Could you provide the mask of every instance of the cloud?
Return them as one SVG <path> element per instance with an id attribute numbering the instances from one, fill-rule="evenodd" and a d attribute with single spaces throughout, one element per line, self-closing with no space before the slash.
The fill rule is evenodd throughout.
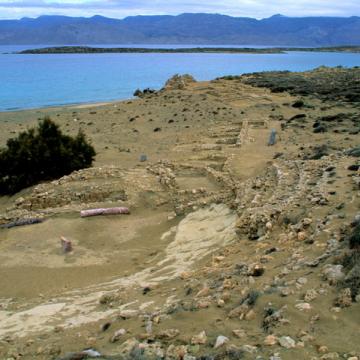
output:
<path id="1" fill-rule="evenodd" d="M 360 4 L 359 0 L 344 0 L 340 2 L 337 0 L 307 0 L 289 1 L 285 3 L 284 0 L 275 0 L 270 2 L 266 0 L 153 0 L 72 0 L 61 1 L 59 0 L 0 0 L 0 18 L 18 18 L 24 16 L 29 16 L 33 17 L 46 14 L 54 14 L 74 16 L 91 16 L 97 14 L 111 17 L 120 18 L 131 15 L 169 14 L 173 15 L 186 12 L 196 12 L 219 13 L 235 16 L 240 16 L 260 18 L 268 17 L 274 14 L 279 13 L 289 16 L 347 16 L 360 15 Z"/>

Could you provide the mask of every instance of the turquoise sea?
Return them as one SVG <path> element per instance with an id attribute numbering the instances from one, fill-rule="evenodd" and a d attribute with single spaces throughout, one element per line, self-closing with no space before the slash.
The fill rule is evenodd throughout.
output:
<path id="1" fill-rule="evenodd" d="M 259 71 L 280 70 L 301 71 L 313 69 L 322 65 L 351 67 L 360 65 L 360 54 L 340 53 L 292 52 L 284 54 L 77 54 L 43 55 L 22 55 L 10 53 L 27 48 L 32 48 L 40 46 L 0 46 L 0 111 L 33 108 L 57 105 L 98 102 L 129 98 L 137 88 L 149 88 L 160 89 L 166 80 L 174 74 L 190 73 L 198 80 L 209 80 L 220 76 L 240 74 Z"/>

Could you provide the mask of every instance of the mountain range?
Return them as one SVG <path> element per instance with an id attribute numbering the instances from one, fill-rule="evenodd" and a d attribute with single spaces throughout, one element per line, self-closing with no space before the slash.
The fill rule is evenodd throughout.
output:
<path id="1" fill-rule="evenodd" d="M 72 44 L 194 44 L 213 45 L 217 44 L 246 45 L 311 46 L 360 45 L 360 17 L 289 17 L 278 15 L 259 20 L 245 17 L 234 17 L 217 14 L 188 13 L 175 16 L 164 15 L 154 16 L 133 16 L 122 19 L 114 19 L 96 15 L 90 18 L 78 17 L 54 16 L 41 16 L 37 18 L 24 18 L 17 20 L 0 20 L 0 45 L 55 44 L 59 45 Z"/>

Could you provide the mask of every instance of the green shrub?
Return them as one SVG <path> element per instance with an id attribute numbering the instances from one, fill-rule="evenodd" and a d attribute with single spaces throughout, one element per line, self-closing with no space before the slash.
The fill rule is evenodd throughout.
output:
<path id="1" fill-rule="evenodd" d="M 354 228 L 351 233 L 348 239 L 349 239 L 349 245 L 351 249 L 355 249 L 360 250 L 360 223 L 358 223 Z"/>
<path id="2" fill-rule="evenodd" d="M 0 150 L 0 195 L 13 194 L 24 188 L 31 186 L 45 180 L 52 180 L 80 169 L 90 167 L 96 154 L 94 149 L 87 141 L 81 129 L 76 137 L 64 136 L 58 126 L 49 117 L 45 117 L 39 124 L 37 128 L 20 133 L 17 138 L 7 140 L 7 147 Z"/>

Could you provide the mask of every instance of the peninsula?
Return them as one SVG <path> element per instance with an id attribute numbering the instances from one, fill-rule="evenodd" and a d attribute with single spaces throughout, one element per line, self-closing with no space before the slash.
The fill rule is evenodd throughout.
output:
<path id="1" fill-rule="evenodd" d="M 279 54 L 291 51 L 322 52 L 345 52 L 360 53 L 360 46 L 345 46 L 309 48 L 293 47 L 260 48 L 255 48 L 245 47 L 241 48 L 233 47 L 203 47 L 181 48 L 151 48 L 129 47 L 99 47 L 77 46 L 61 46 L 59 47 L 47 47 L 43 48 L 29 49 L 18 52 L 18 54 L 80 54 L 103 53 L 221 53 L 244 54 Z"/>

